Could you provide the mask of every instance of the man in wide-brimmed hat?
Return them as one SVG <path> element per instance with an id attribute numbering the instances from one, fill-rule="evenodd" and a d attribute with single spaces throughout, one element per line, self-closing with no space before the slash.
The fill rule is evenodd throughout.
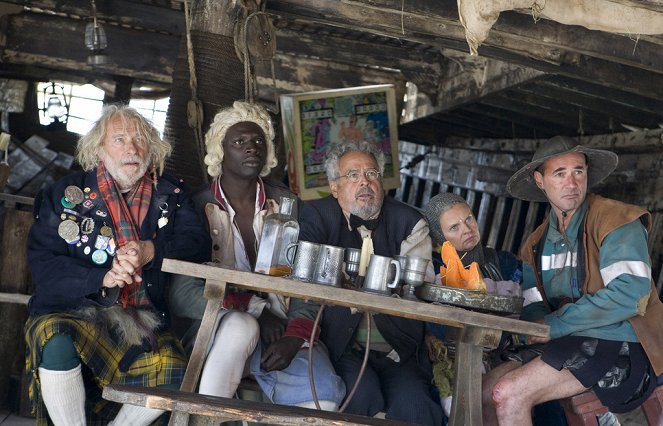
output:
<path id="1" fill-rule="evenodd" d="M 642 208 L 588 193 L 588 188 L 602 181 L 616 168 L 618 157 L 612 152 L 584 147 L 571 138 L 558 136 L 544 142 L 535 153 L 532 161 L 514 174 L 507 184 L 508 193 L 526 201 L 548 201 L 552 213 L 527 239 L 520 252 L 524 265 L 523 285 L 525 301 L 522 318 L 550 325 L 550 338 L 529 338 L 528 344 L 537 344 L 512 351 L 504 357 L 507 361 L 486 375 L 483 383 L 485 424 L 531 424 L 530 409 L 534 404 L 575 395 L 591 388 L 605 406 L 615 413 L 628 411 L 638 406 L 649 396 L 656 384 L 656 376 L 663 373 L 663 335 L 659 329 L 663 316 L 663 307 L 652 284 L 650 259 L 647 244 L 647 233 L 651 223 L 651 215 Z"/>

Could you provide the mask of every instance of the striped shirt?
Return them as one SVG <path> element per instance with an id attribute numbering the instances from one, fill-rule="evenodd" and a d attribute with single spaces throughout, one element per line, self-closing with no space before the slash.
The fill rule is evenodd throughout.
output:
<path id="1" fill-rule="evenodd" d="M 554 311 L 550 314 L 544 305 L 542 296 L 536 287 L 532 265 L 523 264 L 523 293 L 525 304 L 521 318 L 529 320 L 543 319 L 550 327 L 551 339 L 569 335 L 594 337 L 604 339 L 637 342 L 637 337 L 628 319 L 637 314 L 639 300 L 650 292 L 651 278 L 651 267 L 647 244 L 647 233 L 640 221 L 635 221 L 616 229 L 606 236 L 600 248 L 599 260 L 604 287 L 593 295 L 582 293 L 582 283 L 578 283 L 578 231 L 587 210 L 587 201 L 573 214 L 565 236 L 557 230 L 558 224 L 556 215 L 551 214 L 549 225 L 541 256 L 541 276 L 546 296 Z"/>

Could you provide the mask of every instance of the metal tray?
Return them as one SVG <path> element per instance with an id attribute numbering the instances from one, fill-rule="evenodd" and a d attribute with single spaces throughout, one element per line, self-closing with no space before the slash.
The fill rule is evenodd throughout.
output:
<path id="1" fill-rule="evenodd" d="M 433 283 L 424 283 L 415 289 L 416 296 L 425 301 L 442 303 L 484 312 L 504 314 L 517 314 L 521 312 L 524 300 L 523 297 L 499 295 L 432 284 Z"/>

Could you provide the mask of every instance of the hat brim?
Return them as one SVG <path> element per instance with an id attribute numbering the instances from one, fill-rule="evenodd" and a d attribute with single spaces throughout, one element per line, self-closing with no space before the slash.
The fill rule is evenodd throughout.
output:
<path id="1" fill-rule="evenodd" d="M 558 153 L 543 157 L 529 163 L 514 173 L 507 183 L 507 192 L 513 197 L 527 201 L 546 202 L 548 200 L 545 194 L 537 185 L 533 176 L 534 171 L 547 160 L 562 155 L 569 153 L 576 152 L 582 153 L 586 156 L 588 165 L 588 188 L 591 188 L 602 181 L 616 169 L 618 162 L 618 156 L 613 152 L 605 150 L 589 148 L 579 145 L 572 149 L 562 153 Z"/>

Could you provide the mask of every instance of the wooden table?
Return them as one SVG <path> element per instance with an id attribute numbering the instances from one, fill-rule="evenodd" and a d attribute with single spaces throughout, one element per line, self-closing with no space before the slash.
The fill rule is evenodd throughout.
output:
<path id="1" fill-rule="evenodd" d="M 454 395 L 449 425 L 482 425 L 481 388 L 481 372 L 483 348 L 496 348 L 503 331 L 518 334 L 545 337 L 549 335 L 549 326 L 504 317 L 471 311 L 461 308 L 391 297 L 258 274 L 169 259 L 165 259 L 162 266 L 163 271 L 202 278 L 206 280 L 205 293 L 208 302 L 181 388 L 186 391 L 193 391 L 199 379 L 208 345 L 212 336 L 216 316 L 223 303 L 223 298 L 228 284 L 235 287 L 299 298 L 323 304 L 339 305 L 354 308 L 367 312 L 387 314 L 460 328 L 456 349 Z"/>

